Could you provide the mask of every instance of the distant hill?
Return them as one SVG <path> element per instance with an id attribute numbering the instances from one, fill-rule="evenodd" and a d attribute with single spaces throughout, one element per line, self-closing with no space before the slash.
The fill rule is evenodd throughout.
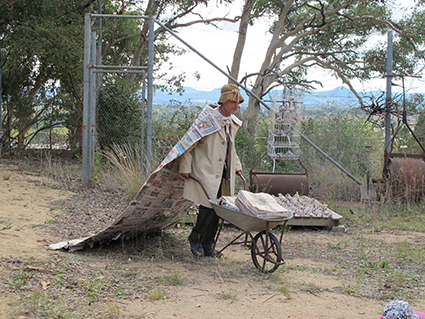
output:
<path id="1" fill-rule="evenodd" d="M 211 91 L 199 91 L 195 89 L 189 87 L 185 87 L 185 92 L 181 95 L 177 93 L 170 94 L 163 92 L 156 92 L 153 99 L 154 103 L 161 104 L 165 104 L 169 103 L 173 99 L 182 102 L 189 101 L 193 104 L 204 105 L 208 102 L 209 103 L 217 103 L 219 97 L 221 93 L 220 92 L 221 89 L 215 89 Z M 247 96 L 245 92 L 241 92 L 242 95 L 247 102 Z"/>
<path id="2" fill-rule="evenodd" d="M 305 107 L 314 107 L 334 105 L 341 107 L 357 107 L 358 103 L 357 99 L 353 93 L 347 88 L 343 87 L 339 87 L 332 90 L 326 91 L 306 91 L 304 94 L 304 103 Z M 200 91 L 186 86 L 184 94 L 180 95 L 178 93 L 168 94 L 164 92 L 156 92 L 153 99 L 155 104 L 168 104 L 173 99 L 180 102 L 185 102 L 190 101 L 192 104 L 204 106 L 207 102 L 212 103 L 217 103 L 220 93 L 220 88 L 209 91 Z M 370 101 L 368 97 L 372 96 L 376 98 L 385 93 L 378 91 L 371 91 L 369 92 L 359 92 L 360 96 L 364 97 L 366 101 Z M 248 97 L 244 90 L 241 90 L 241 93 L 245 100 L 245 102 L 241 105 L 247 105 Z M 407 94 L 408 97 L 411 94 Z"/>
<path id="3" fill-rule="evenodd" d="M 306 107 L 311 106 L 309 107 L 316 106 L 323 106 L 333 104 L 343 107 L 354 107 L 358 105 L 358 101 L 354 94 L 348 89 L 344 87 L 339 87 L 332 90 L 326 91 L 306 91 L 304 97 L 304 104 Z"/>

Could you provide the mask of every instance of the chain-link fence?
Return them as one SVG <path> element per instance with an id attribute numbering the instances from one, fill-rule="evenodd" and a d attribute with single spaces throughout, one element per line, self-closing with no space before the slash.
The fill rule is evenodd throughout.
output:
<path id="1" fill-rule="evenodd" d="M 92 166 L 97 153 L 125 143 L 131 145 L 139 146 L 141 160 L 148 173 L 150 169 L 152 132 L 153 44 L 153 18 L 142 16 L 116 16 L 100 15 L 86 15 L 85 29 L 84 76 L 83 146 L 83 183 L 87 184 L 91 178 Z"/>
<path id="2" fill-rule="evenodd" d="M 127 17 L 120 19 L 114 16 L 100 15 L 88 16 L 90 28 L 86 32 L 86 56 L 85 65 L 90 66 L 85 70 L 86 76 L 85 104 L 91 106 L 84 111 L 83 128 L 88 151 L 83 156 L 83 171 L 90 172 L 97 153 L 112 149 L 116 146 L 129 145 L 139 157 L 142 178 L 158 165 L 186 131 L 203 106 L 186 105 L 178 102 L 153 107 L 152 94 L 153 85 L 149 65 L 154 53 L 150 51 L 154 43 L 149 42 L 149 30 L 154 30 L 147 17 Z M 275 128 L 277 117 L 271 118 L 269 112 L 264 112 L 258 123 L 255 134 L 240 128 L 237 138 L 237 150 L 245 172 L 245 178 L 249 180 L 249 171 L 255 166 L 257 171 L 292 173 L 303 172 L 307 173 L 312 196 L 348 199 L 360 199 L 364 194 L 366 186 L 373 178 L 381 178 L 384 152 L 383 131 L 376 128 L 366 121 L 364 113 L 352 113 L 349 108 L 335 108 L 326 105 L 320 110 L 305 112 L 303 107 L 297 115 L 296 130 L 300 132 L 302 137 L 297 140 L 298 146 L 294 152 L 299 161 L 272 158 L 270 154 L 270 135 Z M 138 36 L 128 37 L 132 29 L 138 29 Z M 134 65 L 134 55 L 141 61 L 140 65 Z M 278 132 L 287 139 L 291 131 L 285 132 Z M 285 143 L 285 155 L 289 149 Z M 127 156 L 117 151 L 121 157 Z M 244 186 L 239 182 L 239 189 Z M 295 135 L 289 140 L 294 141 Z M 85 159 L 88 164 L 84 167 Z"/>

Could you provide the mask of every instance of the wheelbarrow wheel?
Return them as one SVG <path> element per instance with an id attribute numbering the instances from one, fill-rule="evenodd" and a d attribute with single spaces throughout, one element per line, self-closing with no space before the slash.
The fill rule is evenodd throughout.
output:
<path id="1" fill-rule="evenodd" d="M 269 232 L 269 237 L 267 241 L 266 231 L 261 231 L 254 237 L 251 248 L 251 254 L 253 262 L 255 266 L 259 270 L 264 273 L 272 273 L 280 266 L 282 258 L 281 246 L 277 238 L 273 234 Z"/>

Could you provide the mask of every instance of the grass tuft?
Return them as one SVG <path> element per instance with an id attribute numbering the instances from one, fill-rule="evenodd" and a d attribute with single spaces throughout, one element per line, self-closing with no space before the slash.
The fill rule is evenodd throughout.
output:
<path id="1" fill-rule="evenodd" d="M 133 147 L 127 144 L 119 145 L 114 144 L 110 149 L 104 151 L 103 153 L 106 159 L 110 161 L 114 167 L 118 170 L 119 174 L 119 178 L 124 182 L 127 195 L 127 200 L 132 200 L 140 189 L 145 177 L 142 178 L 141 167 L 141 158 L 140 151 L 137 150 L 137 147 Z"/>
<path id="2" fill-rule="evenodd" d="M 148 296 L 147 297 L 152 300 L 160 300 L 164 298 L 165 296 L 163 292 L 158 288 L 157 289 L 148 294 Z"/>

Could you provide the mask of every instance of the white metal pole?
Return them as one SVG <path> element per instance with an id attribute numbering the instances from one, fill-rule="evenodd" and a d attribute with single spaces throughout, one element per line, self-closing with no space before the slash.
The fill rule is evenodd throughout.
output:
<path id="1" fill-rule="evenodd" d="M 145 148 L 145 111 L 146 83 L 146 74 L 147 73 L 143 72 L 142 87 L 142 100 L 141 121 L 141 146 L 140 154 L 141 156 L 140 161 L 141 177 L 142 182 L 144 177 L 145 171 L 145 159 L 146 155 Z"/>
<path id="2" fill-rule="evenodd" d="M 90 80 L 89 68 L 91 56 L 90 55 L 91 37 L 90 14 L 85 14 L 85 30 L 84 53 L 84 84 L 83 107 L 83 112 L 82 135 L 82 174 L 83 186 L 88 186 L 89 182 L 91 178 L 91 164 L 89 159 L 90 155 L 89 150 L 89 144 L 90 140 L 89 131 L 89 102 Z"/>
<path id="3" fill-rule="evenodd" d="M 146 152 L 146 176 L 150 175 L 151 169 L 151 162 L 152 140 L 152 115 L 153 93 L 153 64 L 154 56 L 153 58 L 154 52 L 154 17 L 150 15 L 149 22 L 149 33 L 148 56 L 148 90 L 147 113 L 147 129 Z"/>
<path id="4" fill-rule="evenodd" d="M 92 166 L 94 162 L 95 151 L 96 139 L 96 104 L 97 92 L 96 88 L 97 78 L 97 74 L 91 71 L 90 72 L 90 103 L 89 101 L 90 109 L 89 113 L 90 141 L 90 153 L 89 151 L 90 157 L 90 165 Z M 92 32 L 91 37 L 92 35 L 91 46 L 92 47 L 91 54 L 91 65 L 96 64 L 97 54 L 96 45 L 96 32 Z"/>
<path id="5" fill-rule="evenodd" d="M 388 37 L 387 62 L 386 95 L 386 106 L 385 129 L 385 150 L 387 154 L 390 152 L 391 130 L 391 103 L 392 95 L 391 91 L 392 75 L 393 48 L 392 39 L 393 39 L 392 35 L 392 31 L 388 31 Z"/>

